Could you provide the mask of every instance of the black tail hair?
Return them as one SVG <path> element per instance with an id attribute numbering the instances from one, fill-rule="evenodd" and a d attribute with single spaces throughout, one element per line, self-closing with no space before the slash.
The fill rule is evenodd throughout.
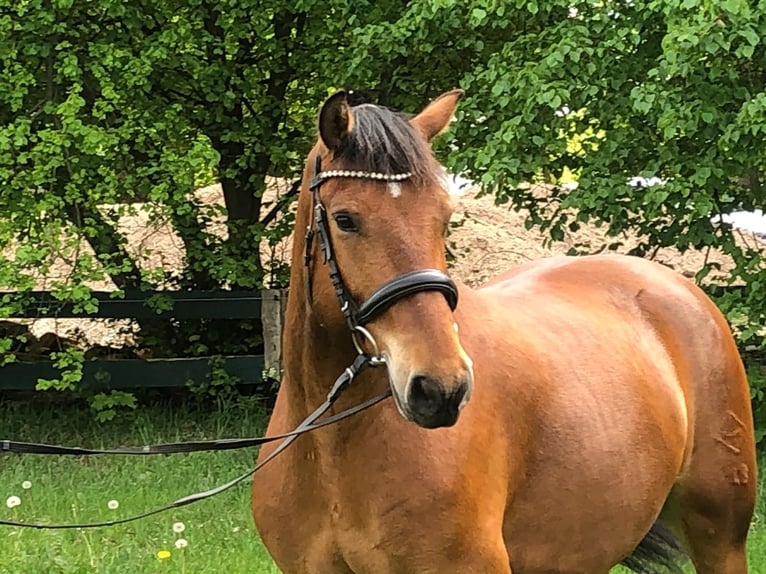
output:
<path id="1" fill-rule="evenodd" d="M 684 548 L 676 536 L 662 523 L 656 522 L 632 553 L 620 563 L 637 574 L 683 574 L 683 565 L 688 562 L 688 556 Z"/>

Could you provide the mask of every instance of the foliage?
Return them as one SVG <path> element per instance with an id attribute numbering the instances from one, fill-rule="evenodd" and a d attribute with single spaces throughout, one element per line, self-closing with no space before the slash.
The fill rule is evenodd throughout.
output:
<path id="1" fill-rule="evenodd" d="M 452 139 L 442 148 L 448 166 L 471 177 L 501 201 L 531 210 L 528 226 L 539 226 L 557 241 L 589 220 L 603 226 L 609 249 L 620 249 L 619 237 L 628 231 L 642 240 L 628 252 L 652 258 L 660 247 L 675 246 L 681 251 L 719 249 L 732 259 L 731 271 L 720 272 L 712 261 L 697 272 L 696 281 L 713 294 L 735 328 L 741 350 L 764 352 L 766 285 L 762 252 L 717 218 L 722 214 L 761 207 L 766 199 L 766 42 L 766 3 L 735 0 L 606 1 L 499 2 L 492 0 L 421 0 L 390 8 L 384 19 L 358 28 L 351 51 L 346 82 L 365 84 L 387 101 L 410 110 L 422 104 L 422 99 L 458 85 L 466 90 Z M 757 411 L 763 413 L 764 378 L 752 380 Z M 636 177 L 660 179 L 660 184 L 639 186 L 629 182 Z M 745 285 L 744 289 L 720 292 L 719 285 Z M 546 193 L 530 188 L 529 183 L 547 183 Z M 583 254 L 597 247 L 586 245 L 572 251 Z M 574 175 L 577 188 L 562 185 Z"/>
<path id="2" fill-rule="evenodd" d="M 754 417 L 756 425 L 756 440 L 761 443 L 766 437 L 766 367 L 761 362 L 756 359 L 752 359 L 747 369 L 748 377 L 751 387 L 751 395 L 754 400 Z"/>
<path id="3" fill-rule="evenodd" d="M 214 397 L 224 401 L 232 401 L 236 402 L 237 398 L 235 387 L 239 381 L 237 377 L 230 375 L 225 369 L 225 361 L 220 357 L 211 357 L 209 361 L 210 369 L 210 373 L 206 381 L 198 385 L 191 383 L 188 385 L 191 392 L 199 397 Z"/>
<path id="4" fill-rule="evenodd" d="M 57 257 L 76 262 L 69 276 L 50 285 L 56 293 L 88 305 L 87 286 L 107 275 L 116 287 L 259 288 L 269 279 L 258 249 L 289 232 L 290 214 L 262 226 L 266 176 L 296 176 L 312 141 L 316 107 L 329 91 L 344 84 L 364 88 L 377 102 L 413 111 L 441 92 L 459 86 L 468 92 L 451 135 L 437 144 L 440 156 L 453 170 L 465 173 L 502 201 L 531 210 L 529 221 L 559 240 L 585 222 L 601 223 L 611 249 L 620 249 L 619 236 L 627 231 L 642 237 L 632 253 L 650 257 L 665 245 L 683 250 L 718 248 L 732 258 L 732 269 L 722 275 L 710 261 L 695 279 L 713 293 L 714 283 L 745 285 L 744 290 L 727 292 L 717 300 L 735 326 L 741 349 L 763 351 L 766 295 L 761 252 L 741 242 L 731 228 L 713 216 L 762 205 L 765 199 L 766 129 L 766 3 L 737 0 L 561 1 L 433 0 L 348 2 L 303 0 L 298 2 L 175 0 L 156 4 L 135 0 L 58 1 L 23 0 L 0 10 L 0 243 L 13 257 L 0 261 L 0 285 L 27 292 Z M 171 224 L 186 248 L 182 274 L 142 268 L 131 255 L 117 227 L 119 218 L 139 208 Z M 241 340 L 241 333 L 213 344 L 189 340 L 214 325 L 141 325 L 146 338 L 174 353 L 189 346 L 213 354 Z M 196 185 L 214 180 L 222 182 L 226 204 L 227 232 L 223 238 L 208 231 L 219 212 L 190 193 Z M 635 176 L 661 179 L 661 184 L 641 187 L 628 183 Z M 533 192 L 528 183 L 547 183 L 546 193 Z M 579 184 L 575 189 L 561 184 L 574 177 Z M 754 379 L 756 404 L 763 387 Z M 284 285 L 284 267 L 275 282 Z"/>
<path id="5" fill-rule="evenodd" d="M 112 420 L 116 417 L 119 412 L 125 409 L 134 410 L 137 406 L 137 402 L 136 398 L 133 394 L 121 391 L 113 390 L 109 392 L 101 392 L 96 394 L 89 398 L 89 404 L 98 422 L 104 422 Z"/>
<path id="6" fill-rule="evenodd" d="M 176 1 L 158 3 L 112 0 L 87 2 L 25 0 L 0 7 L 0 249 L 0 287 L 23 295 L 47 277 L 44 287 L 60 299 L 79 302 L 90 312 L 98 310 L 88 294 L 93 285 L 104 284 L 116 290 L 161 288 L 180 289 L 259 288 L 286 284 L 286 265 L 268 259 L 275 244 L 290 231 L 291 214 L 284 209 L 267 225 L 260 222 L 275 200 L 263 198 L 268 176 L 293 177 L 311 140 L 315 103 L 326 95 L 326 87 L 315 81 L 297 81 L 321 68 L 327 36 L 322 27 L 323 6 L 316 2 L 315 18 L 308 21 L 304 10 L 275 2 L 240 2 Z M 256 352 L 260 343 L 259 324 L 231 326 L 230 322 L 141 320 L 138 345 L 153 348 L 156 356 Z M 147 214 L 152 223 L 169 223 L 183 244 L 184 258 L 182 272 L 148 267 L 129 248 L 119 223 L 139 213 Z M 192 190 L 211 181 L 221 182 L 226 211 L 202 201 Z M 15 316 L 23 306 L 20 298 L 4 296 L 0 316 Z M 60 383 L 46 382 L 47 387 L 70 388 L 77 369 L 64 368 Z M 71 266 L 66 276 L 50 278 L 52 266 L 63 261 Z M 226 218 L 225 234 L 210 231 L 219 218 Z"/>
<path id="7" fill-rule="evenodd" d="M 82 374 L 84 354 L 82 350 L 74 348 L 70 348 L 59 352 L 53 352 L 50 356 L 54 367 L 61 371 L 61 378 L 49 380 L 43 379 L 38 380 L 37 390 L 43 390 L 54 389 L 60 391 L 68 391 L 76 389 L 76 384 L 82 379 Z"/>
<path id="8" fill-rule="evenodd" d="M 4 187 L 0 206 L 4 215 L 0 234 L 6 246 L 13 246 L 13 261 L 2 265 L 2 283 L 22 291 L 31 285 L 33 273 L 45 273 L 57 255 L 75 264 L 70 275 L 49 285 L 67 298 L 76 295 L 67 291 L 108 276 L 120 289 L 162 285 L 186 288 L 259 287 L 265 279 L 257 248 L 261 237 L 273 235 L 258 225 L 267 175 L 290 173 L 297 161 L 289 102 L 283 102 L 289 88 L 299 102 L 306 92 L 293 79 L 289 33 L 293 30 L 294 14 L 258 3 L 169 2 L 147 7 L 135 2 L 52 3 L 30 0 L 5 9 L 0 24 L 4 75 L 0 97 L 0 182 Z M 116 229 L 120 217 L 135 213 L 139 202 L 155 218 L 169 221 L 184 243 L 186 261 L 182 275 L 140 269 L 126 250 L 125 240 Z M 191 192 L 205 174 L 222 182 L 228 215 L 228 240 L 207 231 L 218 209 L 201 203 Z M 250 13 L 259 13 L 261 22 L 251 22 Z M 87 239 L 91 252 L 83 250 L 82 239 Z M 316 88 L 307 90 L 317 100 Z"/>

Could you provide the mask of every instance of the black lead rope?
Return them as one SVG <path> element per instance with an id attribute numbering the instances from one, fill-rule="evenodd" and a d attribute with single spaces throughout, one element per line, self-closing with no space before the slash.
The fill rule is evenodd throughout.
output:
<path id="1" fill-rule="evenodd" d="M 259 445 L 276 440 L 283 439 L 273 452 L 248 472 L 216 488 L 184 497 L 166 505 L 131 517 L 98 523 L 53 525 L 0 520 L 0 525 L 45 529 L 95 528 L 127 523 L 214 496 L 231 488 L 251 476 L 281 453 L 300 435 L 344 419 L 370 407 L 391 395 L 390 389 L 359 405 L 319 421 L 357 374 L 373 363 L 371 358 L 360 352 L 350 367 L 336 380 L 325 402 L 304 420 L 295 430 L 281 435 L 261 438 L 235 439 L 165 444 L 102 450 L 75 448 L 0 440 L 0 451 L 36 454 L 79 455 L 119 454 L 126 455 L 150 455 L 189 452 L 227 450 Z M 457 306 L 458 290 L 451 278 L 443 272 L 433 269 L 423 269 L 404 274 L 384 284 L 359 306 L 347 291 L 333 254 L 326 211 L 319 195 L 319 188 L 325 179 L 333 177 L 371 178 L 386 181 L 398 181 L 410 177 L 410 174 L 395 174 L 391 175 L 353 171 L 338 171 L 322 172 L 318 153 L 315 157 L 315 174 L 309 184 L 314 203 L 314 226 L 309 226 L 306 237 L 305 265 L 309 266 L 314 235 L 318 235 L 324 263 L 329 267 L 331 281 L 343 313 L 353 336 L 363 325 L 389 308 L 401 298 L 423 291 L 440 291 L 453 311 Z"/>
<path id="2" fill-rule="evenodd" d="M 28 523 L 0 520 L 0 525 L 39 529 L 73 529 L 107 527 L 131 522 L 212 497 L 230 489 L 250 477 L 281 453 L 300 435 L 349 417 L 375 405 L 391 395 L 389 389 L 356 406 L 338 413 L 318 422 L 317 421 L 334 403 L 343 391 L 353 380 L 362 371 L 369 365 L 369 358 L 363 355 L 358 355 L 352 364 L 336 381 L 324 402 L 290 433 L 259 439 L 242 439 L 249 447 L 253 444 L 261 444 L 282 438 L 283 440 L 269 455 L 252 469 L 224 484 L 209 490 L 192 494 L 165 505 L 133 516 L 109 521 L 78 524 L 54 524 Z M 92 454 L 166 454 L 168 452 L 144 452 L 143 449 L 116 449 L 112 451 L 91 451 Z M 61 454 L 82 454 L 88 449 L 68 449 L 64 447 L 52 447 L 76 452 L 65 452 Z M 235 447 L 200 449 L 195 450 L 222 450 Z M 210 441 L 216 443 L 232 444 L 228 441 Z M 172 452 L 189 452 L 181 449 Z M 160 446 L 179 446 L 177 445 L 156 445 Z"/>
<path id="3" fill-rule="evenodd" d="M 18 454 L 26 454 L 70 456 L 115 455 L 144 456 L 233 450 L 259 446 L 279 440 L 285 439 L 327 426 L 364 410 L 392 395 L 389 389 L 360 404 L 314 423 L 304 430 L 295 430 L 282 434 L 261 437 L 234 439 L 224 439 L 204 441 L 193 441 L 108 449 L 93 449 L 7 440 L 0 440 L 0 451 Z"/>

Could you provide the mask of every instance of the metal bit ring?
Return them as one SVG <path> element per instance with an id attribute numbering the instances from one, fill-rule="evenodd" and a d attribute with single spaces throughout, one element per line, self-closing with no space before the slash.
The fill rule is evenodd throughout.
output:
<path id="1" fill-rule="evenodd" d="M 352 332 L 352 340 L 357 351 L 361 354 L 369 356 L 371 366 L 378 366 L 384 364 L 385 360 L 381 355 L 376 340 L 370 332 L 362 326 L 356 325 Z M 369 344 L 372 348 L 373 353 L 371 355 L 367 353 L 364 347 L 365 342 Z"/>

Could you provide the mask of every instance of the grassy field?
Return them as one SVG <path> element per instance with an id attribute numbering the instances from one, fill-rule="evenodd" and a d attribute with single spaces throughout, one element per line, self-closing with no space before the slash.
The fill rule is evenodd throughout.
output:
<path id="1" fill-rule="evenodd" d="M 125 525 L 93 530 L 45 531 L 0 527 L 0 574 L 120 574 L 203 573 L 258 574 L 277 573 L 254 529 L 249 512 L 249 481 L 215 498 Z M 216 486 L 249 469 L 255 457 L 254 450 L 204 453 L 166 457 L 50 457 L 3 455 L 0 460 L 0 518 L 47 522 L 97 521 L 131 515 L 176 499 L 184 495 Z M 180 408 L 157 407 L 128 418 L 104 424 L 94 422 L 87 410 L 60 406 L 32 407 L 17 403 L 0 403 L 0 438 L 98 447 L 198 439 L 260 435 L 264 428 L 265 413 L 255 402 L 248 407 L 234 406 L 215 412 L 187 406 Z M 749 548 L 752 574 L 766 574 L 766 504 L 762 499 Z M 9 510 L 4 502 L 11 496 L 19 497 L 21 504 Z M 188 543 L 183 549 L 176 546 L 178 538 Z M 109 501 L 118 501 L 118 509 L 109 508 Z"/>

